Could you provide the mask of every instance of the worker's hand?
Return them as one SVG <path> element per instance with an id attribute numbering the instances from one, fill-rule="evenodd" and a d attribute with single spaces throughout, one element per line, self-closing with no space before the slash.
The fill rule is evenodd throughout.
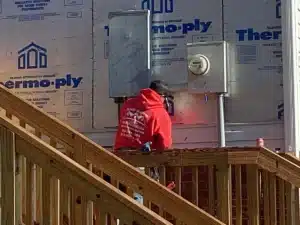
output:
<path id="1" fill-rule="evenodd" d="M 151 146 L 152 142 L 149 142 L 145 143 L 142 147 L 141 151 L 144 152 L 151 152 Z"/>

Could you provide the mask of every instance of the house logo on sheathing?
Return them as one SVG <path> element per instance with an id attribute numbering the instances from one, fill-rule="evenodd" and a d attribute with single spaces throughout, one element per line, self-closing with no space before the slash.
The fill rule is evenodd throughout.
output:
<path id="1" fill-rule="evenodd" d="M 26 46 L 22 49 L 18 51 L 18 69 L 30 69 L 47 68 L 47 49 L 43 48 L 33 42 Z"/>

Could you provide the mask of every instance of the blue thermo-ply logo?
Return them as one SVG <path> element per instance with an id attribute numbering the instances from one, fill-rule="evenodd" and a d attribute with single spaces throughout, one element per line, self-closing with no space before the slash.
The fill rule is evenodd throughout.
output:
<path id="1" fill-rule="evenodd" d="M 236 30 L 237 38 L 238 41 L 258 41 L 263 40 L 261 41 L 274 40 L 280 40 L 281 38 L 282 31 L 280 26 L 276 26 L 276 27 L 269 28 L 266 30 L 259 31 L 254 28 L 251 27 L 249 28 L 240 29 Z M 281 17 L 281 0 L 273 0 L 276 1 L 275 8 L 275 18 L 280 19 Z"/>
<path id="2" fill-rule="evenodd" d="M 181 31 L 182 34 L 187 34 L 192 31 L 196 31 L 202 33 L 206 33 L 208 30 L 212 22 L 210 21 L 201 21 L 198 19 L 194 19 L 194 21 L 190 22 L 177 24 L 153 25 L 152 28 L 152 32 L 155 34 L 169 33 L 173 33 L 179 31 Z"/>
<path id="3" fill-rule="evenodd" d="M 238 35 L 238 41 L 250 41 L 267 40 L 279 40 L 281 37 L 281 30 L 267 30 L 260 32 L 252 28 L 248 28 L 246 29 L 242 29 L 236 30 L 236 34 Z"/>
<path id="4" fill-rule="evenodd" d="M 30 69 L 47 68 L 47 49 L 44 48 L 32 42 L 33 43 L 31 43 L 20 50 L 18 52 L 18 69 Z"/>
<path id="5" fill-rule="evenodd" d="M 142 0 L 141 3 L 141 7 L 142 9 L 146 9 L 150 10 L 152 14 L 173 13 L 172 12 L 174 11 L 174 7 L 173 0 Z"/>
<path id="6" fill-rule="evenodd" d="M 200 33 L 204 33 L 208 32 L 209 28 L 211 27 L 212 21 L 202 21 L 198 19 L 194 19 L 193 21 L 189 22 L 179 22 L 175 24 L 176 23 L 158 24 L 153 24 L 152 27 L 152 32 L 154 35 L 158 34 L 177 33 L 175 32 L 185 35 L 191 32 L 195 31 Z M 106 31 L 106 35 L 109 36 L 109 26 L 105 26 L 104 28 Z"/>
<path id="7" fill-rule="evenodd" d="M 66 74 L 66 75 L 67 76 L 58 78 L 50 79 L 45 77 L 41 79 L 36 79 L 32 78 L 32 79 L 26 77 L 22 79 L 13 79 L 2 82 L 0 82 L 0 84 L 4 86 L 9 89 L 18 89 L 23 88 L 21 89 L 41 88 L 48 88 L 50 87 L 55 89 L 59 89 L 63 87 L 77 88 L 81 82 L 82 81 L 82 77 L 74 77 L 70 74 Z"/>
<path id="8" fill-rule="evenodd" d="M 159 34 L 169 34 L 174 33 L 184 35 L 194 31 L 201 33 L 206 33 L 211 26 L 212 21 L 203 21 L 197 18 L 192 19 L 189 21 L 185 21 L 179 18 L 168 21 L 154 20 L 152 26 L 152 32 L 154 35 Z M 150 10 L 152 14 L 165 14 L 174 12 L 174 0 L 141 0 L 141 8 Z M 103 27 L 106 31 L 106 35 L 109 36 L 109 26 L 107 25 Z"/>
<path id="9" fill-rule="evenodd" d="M 83 76 L 78 77 L 74 77 L 70 72 L 66 74 L 61 77 L 57 77 L 55 73 L 46 74 L 40 75 L 27 73 L 23 76 L 11 76 L 8 80 L 0 82 L 0 85 L 2 85 L 9 89 L 20 89 L 43 88 L 60 89 L 64 87 L 73 88 L 77 88 L 82 82 Z M 18 69 L 22 70 L 27 69 L 34 69 L 47 68 L 47 50 L 33 42 L 18 51 Z"/>

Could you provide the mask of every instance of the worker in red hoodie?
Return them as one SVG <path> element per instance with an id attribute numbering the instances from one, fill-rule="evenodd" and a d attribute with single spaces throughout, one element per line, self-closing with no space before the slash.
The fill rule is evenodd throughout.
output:
<path id="1" fill-rule="evenodd" d="M 114 147 L 115 151 L 134 149 L 145 151 L 155 150 L 160 151 L 170 148 L 172 144 L 172 124 L 167 110 L 169 105 L 168 98 L 170 96 L 170 92 L 166 84 L 161 81 L 157 80 L 150 83 L 150 88 L 142 89 L 139 94 L 140 95 L 127 100 L 122 107 L 120 114 L 120 119 Z M 159 173 L 158 168 L 152 167 L 150 170 L 150 176 L 157 181 L 159 181 Z M 135 199 L 142 203 L 144 198 L 139 194 L 135 192 Z M 175 187 L 172 181 L 167 187 L 171 189 Z"/>
<path id="2" fill-rule="evenodd" d="M 146 143 L 151 143 L 151 149 L 158 150 L 164 150 L 170 148 L 172 144 L 172 124 L 166 108 L 169 105 L 167 100 L 170 92 L 166 84 L 161 81 L 157 80 L 150 83 L 150 88 L 142 89 L 138 96 L 128 99 L 122 106 L 120 114 L 120 119 L 115 141 L 115 150 L 142 149 Z"/>

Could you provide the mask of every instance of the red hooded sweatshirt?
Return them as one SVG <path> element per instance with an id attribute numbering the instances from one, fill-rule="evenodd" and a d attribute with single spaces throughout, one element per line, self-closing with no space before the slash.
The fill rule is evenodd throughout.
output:
<path id="1" fill-rule="evenodd" d="M 140 149 L 145 143 L 151 141 L 152 143 L 151 148 L 159 150 L 163 150 L 171 147 L 172 143 L 172 124 L 169 116 L 164 106 L 161 96 L 151 89 L 147 88 L 141 90 L 138 96 L 127 100 L 122 107 L 120 114 L 120 119 L 115 141 L 115 150 L 122 148 Z"/>

